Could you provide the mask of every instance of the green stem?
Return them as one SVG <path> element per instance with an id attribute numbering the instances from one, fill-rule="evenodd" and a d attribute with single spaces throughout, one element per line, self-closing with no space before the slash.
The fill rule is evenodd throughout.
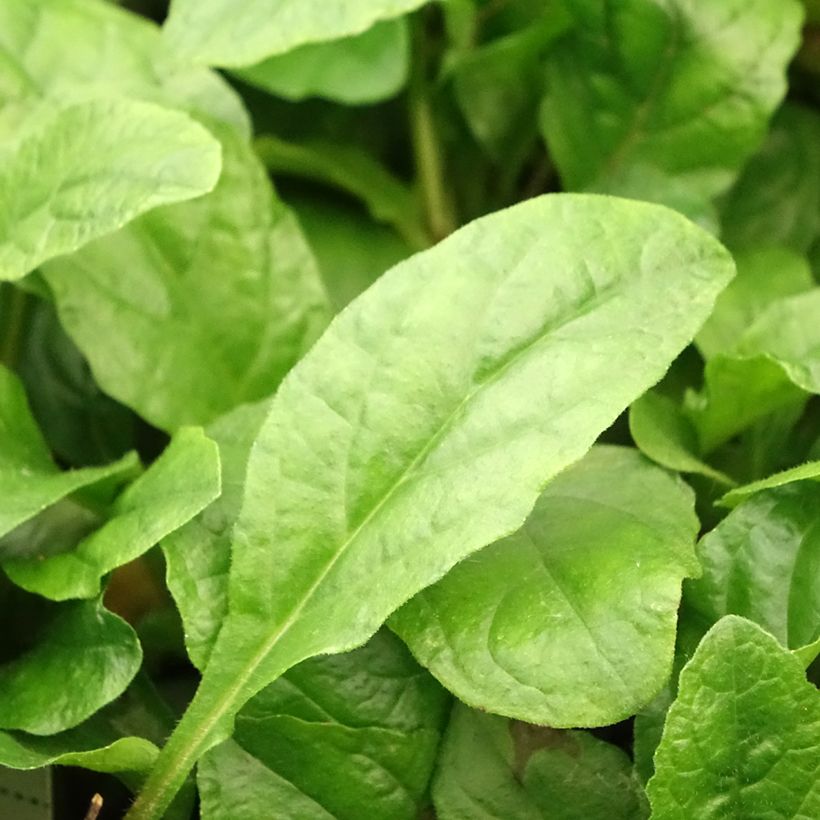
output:
<path id="1" fill-rule="evenodd" d="M 445 187 L 442 154 L 430 98 L 430 88 L 426 77 L 427 69 L 424 50 L 423 29 L 419 25 L 413 73 L 409 90 L 410 118 L 412 138 L 418 181 L 430 231 L 434 240 L 439 241 L 454 231 L 458 225 L 451 199 Z"/>

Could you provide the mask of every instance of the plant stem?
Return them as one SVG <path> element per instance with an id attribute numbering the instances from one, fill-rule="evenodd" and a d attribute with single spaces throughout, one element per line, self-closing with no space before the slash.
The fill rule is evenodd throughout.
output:
<path id="1" fill-rule="evenodd" d="M 434 241 L 439 241 L 454 231 L 458 225 L 451 198 L 445 186 L 442 154 L 430 97 L 430 87 L 427 77 L 427 62 L 423 26 L 419 24 L 416 30 L 416 44 L 413 69 L 409 90 L 410 121 L 417 176 L 429 228 Z"/>

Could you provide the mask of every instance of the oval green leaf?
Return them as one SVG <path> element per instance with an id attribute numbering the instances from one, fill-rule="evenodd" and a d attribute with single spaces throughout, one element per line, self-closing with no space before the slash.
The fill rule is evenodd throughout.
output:
<path id="1" fill-rule="evenodd" d="M 390 619 L 390 626 L 404 639 L 417 659 L 462 701 L 486 711 L 554 727 L 600 726 L 626 719 L 655 696 L 670 674 L 673 656 L 682 578 L 699 572 L 693 549 L 699 526 L 694 510 L 694 493 L 679 479 L 653 465 L 632 449 L 599 446 L 548 484 L 521 530 L 458 565 L 439 582 L 416 596 Z"/>

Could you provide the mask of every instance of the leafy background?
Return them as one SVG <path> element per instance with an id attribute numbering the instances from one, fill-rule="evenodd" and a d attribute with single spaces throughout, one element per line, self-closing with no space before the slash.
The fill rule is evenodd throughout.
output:
<path id="1" fill-rule="evenodd" d="M 820 817 L 820 707 L 816 689 L 820 643 L 820 289 L 820 7 L 811 0 L 342 0 L 333 7 L 310 0 L 132 0 L 5 0 L 0 7 L 0 563 L 0 765 L 14 769 L 57 766 L 59 817 L 82 817 L 95 790 L 105 795 L 104 817 L 118 817 L 145 786 L 131 817 L 261 818 L 581 818 Z"/>

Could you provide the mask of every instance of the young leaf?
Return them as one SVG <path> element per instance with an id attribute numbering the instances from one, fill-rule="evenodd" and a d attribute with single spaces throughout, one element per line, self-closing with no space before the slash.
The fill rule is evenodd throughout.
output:
<path id="1" fill-rule="evenodd" d="M 61 472 L 53 462 L 43 437 L 32 417 L 23 388 L 16 376 L 0 364 L 0 500 L 0 538 L 7 536 L 17 527 L 76 491 L 100 482 L 132 473 L 139 464 L 136 454 L 131 453 L 111 465 Z M 10 554 L 5 546 L 0 540 L 0 557 Z"/>
<path id="2" fill-rule="evenodd" d="M 616 820 L 641 820 L 649 815 L 646 797 L 634 776 L 629 758 L 622 750 L 581 731 L 570 732 L 512 722 L 499 717 L 470 710 L 459 704 L 454 708 L 439 760 L 432 793 L 439 820 L 561 820 L 590 820 L 595 817 Z"/>
<path id="3" fill-rule="evenodd" d="M 130 818 L 158 817 L 200 754 L 230 734 L 234 714 L 258 691 L 296 663 L 312 655 L 347 650 L 369 638 L 392 611 L 467 555 L 519 528 L 546 482 L 585 453 L 598 435 L 632 401 L 658 379 L 705 319 L 718 292 L 734 274 L 731 259 L 714 239 L 673 212 L 655 206 L 597 196 L 563 195 L 534 199 L 471 223 L 432 249 L 396 266 L 342 313 L 281 385 L 250 456 L 243 505 L 234 537 L 228 612 L 194 701 L 163 752 Z"/>
<path id="4" fill-rule="evenodd" d="M 186 115 L 143 102 L 110 99 L 78 104 L 35 116 L 14 147 L 5 146 L 0 181 L 0 279 L 19 279 L 50 258 L 76 250 L 91 240 L 114 231 L 142 213 L 163 204 L 194 198 L 214 188 L 221 168 L 220 147 L 210 134 Z"/>
<path id="5" fill-rule="evenodd" d="M 207 424 L 240 403 L 266 397 L 322 330 L 328 317 L 326 298 L 311 253 L 291 212 L 275 197 L 263 168 L 243 138 L 223 127 L 218 131 L 224 147 L 224 172 L 214 193 L 197 201 L 154 211 L 121 231 L 86 247 L 82 252 L 53 261 L 44 268 L 64 327 L 89 360 L 95 378 L 104 390 L 160 428 L 171 431 L 184 424 Z"/>
<path id="6" fill-rule="evenodd" d="M 800 481 L 774 489 L 764 490 L 749 498 L 701 540 L 697 550 L 704 570 L 700 579 L 685 583 L 686 602 L 710 623 L 727 614 L 741 615 L 759 624 L 789 648 L 799 648 L 820 637 L 820 487 L 815 481 Z"/>
<path id="7" fill-rule="evenodd" d="M 307 44 L 337 40 L 364 32 L 379 21 L 398 17 L 425 4 L 428 0 L 341 0 L 330 15 L 321 0 L 280 0 L 274 6 L 263 0 L 172 0 L 169 16 L 165 26 L 168 48 L 182 60 L 189 60 L 196 63 L 232 67 L 248 66 L 274 55 L 284 54 Z"/>
<path id="8" fill-rule="evenodd" d="M 97 600 L 60 605 L 49 612 L 49 620 L 35 644 L 21 655 L 0 664 L 0 728 L 22 730 L 35 735 L 51 735 L 76 726 L 123 692 L 139 669 L 142 659 L 142 652 L 135 633 L 127 623 L 103 608 Z"/>
<path id="9" fill-rule="evenodd" d="M 736 173 L 763 139 L 768 118 L 786 92 L 785 68 L 798 47 L 802 17 L 801 5 L 793 0 L 772 4 L 767 0 L 577 0 L 567 5 L 577 24 L 572 34 L 560 42 L 548 57 L 548 91 L 542 114 L 542 127 L 566 188 L 604 190 L 681 206 L 681 197 L 705 203 L 731 185 Z"/>
<path id="10" fill-rule="evenodd" d="M 462 701 L 487 711 L 553 727 L 593 726 L 614 723 L 629 716 L 656 694 L 670 674 L 682 577 L 699 573 L 693 547 L 699 526 L 694 511 L 694 495 L 683 482 L 648 462 L 633 449 L 598 446 L 577 464 L 561 473 L 547 487 L 521 530 L 455 567 L 441 581 L 417 595 L 392 617 L 389 625 L 404 639 L 417 659 Z"/>
<path id="11" fill-rule="evenodd" d="M 793 482 L 820 478 L 820 461 L 811 461 L 793 467 L 731 490 L 721 497 L 717 503 L 721 506 L 733 508 L 750 496 L 767 489 L 773 489 Z"/>
<path id="12" fill-rule="evenodd" d="M 731 486 L 735 483 L 730 477 L 714 469 L 699 457 L 700 445 L 696 429 L 677 404 L 670 398 L 655 391 L 649 391 L 631 405 L 629 415 L 629 429 L 635 443 L 642 452 L 658 464 L 679 472 L 700 474 L 717 482 Z"/>
<path id="13" fill-rule="evenodd" d="M 280 820 L 312 817 L 358 820 L 364 806 L 372 820 L 414 820 L 422 809 L 450 698 L 415 664 L 401 643 L 387 632 L 378 633 L 365 647 L 348 654 L 312 659 L 296 667 L 249 702 L 238 717 L 234 737 L 205 756 L 197 769 L 205 820 L 253 820 L 274 814 Z"/>
<path id="14" fill-rule="evenodd" d="M 763 629 L 744 619 L 729 615 L 711 629 L 681 674 L 678 697 L 670 709 L 655 760 L 656 773 L 647 786 L 654 817 L 670 820 L 690 820 L 695 817 L 816 817 L 820 812 L 820 697 L 815 687 L 806 681 L 802 664 Z"/>
<path id="15" fill-rule="evenodd" d="M 46 100 L 52 105 L 104 97 L 127 96 L 184 110 L 196 117 L 225 123 L 247 137 L 250 132 L 249 118 L 238 96 L 218 74 L 199 68 L 182 67 L 174 63 L 165 50 L 157 25 L 144 18 L 103 0 L 5 0 L 0 6 L 0 46 L 4 59 L 0 67 L 0 133 L 15 134 L 31 100 Z"/>
<path id="16" fill-rule="evenodd" d="M 407 22 L 402 18 L 380 22 L 356 36 L 314 44 L 307 44 L 235 72 L 241 79 L 279 96 L 292 100 L 300 100 L 314 96 L 352 105 L 357 105 L 377 102 L 393 96 L 399 92 L 406 82 L 409 68 L 409 40 Z"/>
<path id="17" fill-rule="evenodd" d="M 220 494 L 218 447 L 197 428 L 181 428 L 159 459 L 116 499 L 103 526 L 80 541 L 73 549 L 55 554 L 30 554 L 5 560 L 2 567 L 7 576 L 16 584 L 26 590 L 57 601 L 79 598 L 93 598 L 99 594 L 102 577 L 112 570 L 140 556 L 167 535 L 190 520 Z"/>

